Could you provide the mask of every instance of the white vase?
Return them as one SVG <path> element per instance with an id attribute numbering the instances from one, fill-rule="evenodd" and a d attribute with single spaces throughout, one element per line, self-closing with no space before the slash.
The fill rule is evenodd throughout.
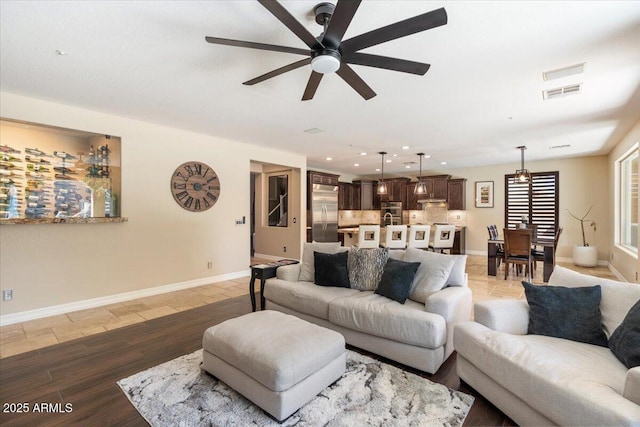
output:
<path id="1" fill-rule="evenodd" d="M 574 245 L 573 250 L 573 261 L 575 265 L 585 267 L 594 267 L 597 265 L 598 257 L 598 252 L 597 247 L 592 246 L 588 246 Z"/>

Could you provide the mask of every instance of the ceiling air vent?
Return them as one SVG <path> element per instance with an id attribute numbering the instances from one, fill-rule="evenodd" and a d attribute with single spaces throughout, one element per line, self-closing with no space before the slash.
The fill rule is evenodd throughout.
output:
<path id="1" fill-rule="evenodd" d="M 542 73 L 543 80 L 546 81 L 563 78 L 568 76 L 580 74 L 584 72 L 585 67 L 585 63 L 581 63 L 579 64 L 570 66 L 558 69 L 545 72 Z"/>
<path id="2" fill-rule="evenodd" d="M 564 97 L 570 95 L 581 93 L 582 83 L 577 83 L 579 84 L 575 84 L 553 89 L 545 90 L 543 92 L 543 99 L 546 100 Z"/>

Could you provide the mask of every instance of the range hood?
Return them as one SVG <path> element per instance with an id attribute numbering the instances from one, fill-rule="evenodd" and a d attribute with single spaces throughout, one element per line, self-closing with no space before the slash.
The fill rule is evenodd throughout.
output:
<path id="1" fill-rule="evenodd" d="M 422 207 L 422 209 L 424 209 L 428 207 L 447 207 L 447 200 L 443 199 L 421 199 L 417 201 Z"/>

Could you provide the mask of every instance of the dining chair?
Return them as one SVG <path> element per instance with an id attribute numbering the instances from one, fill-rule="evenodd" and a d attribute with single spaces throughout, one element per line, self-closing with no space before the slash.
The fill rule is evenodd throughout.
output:
<path id="1" fill-rule="evenodd" d="M 544 250 L 542 250 L 532 249 L 532 255 L 534 259 L 534 270 L 536 267 L 537 261 L 545 262 L 544 261 Z M 561 235 L 563 231 L 563 227 L 559 227 L 556 231 L 554 238 L 553 246 L 554 248 L 554 265 L 555 263 L 555 259 L 558 242 Z"/>
<path id="2" fill-rule="evenodd" d="M 445 249 L 449 249 L 450 252 L 452 247 L 453 247 L 455 234 L 455 225 L 436 225 L 435 228 L 433 240 L 428 247 L 434 251 L 439 250 L 442 254 Z"/>
<path id="3" fill-rule="evenodd" d="M 509 267 L 509 264 L 522 265 L 526 265 L 526 273 L 530 282 L 531 278 L 533 266 L 533 256 L 531 252 L 532 238 L 532 233 L 531 229 L 509 229 L 505 228 L 503 231 L 504 239 L 504 246 L 505 280 L 507 279 Z"/>
<path id="4" fill-rule="evenodd" d="M 411 247 L 419 249 L 428 249 L 429 245 L 431 226 L 429 225 L 410 225 L 409 230 L 408 247 Z"/>
<path id="5" fill-rule="evenodd" d="M 359 225 L 358 242 L 358 248 L 378 248 L 380 244 L 380 225 Z"/>
<path id="6" fill-rule="evenodd" d="M 488 225 L 487 228 L 490 240 L 499 240 L 499 237 L 497 225 Z M 504 256 L 504 244 L 496 244 L 497 267 L 499 267 Z"/>
<path id="7" fill-rule="evenodd" d="M 385 229 L 386 230 L 385 237 L 385 241 L 383 246 L 390 249 L 402 249 L 406 248 L 407 244 L 407 225 L 387 225 Z"/>

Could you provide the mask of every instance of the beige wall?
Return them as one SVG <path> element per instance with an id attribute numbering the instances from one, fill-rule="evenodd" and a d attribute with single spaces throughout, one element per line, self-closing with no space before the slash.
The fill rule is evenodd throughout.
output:
<path id="1" fill-rule="evenodd" d="M 559 225 L 564 228 L 558 247 L 558 258 L 572 258 L 572 245 L 581 243 L 581 235 L 579 223 L 570 217 L 566 209 L 581 215 L 594 205 L 591 216 L 598 222 L 598 231 L 594 234 L 591 229 L 586 231 L 588 243 L 598 247 L 599 259 L 604 261 L 609 259 L 611 226 L 611 218 L 607 206 L 610 194 L 608 182 L 608 165 L 606 156 L 595 156 L 534 162 L 525 162 L 526 168 L 533 172 L 559 171 L 560 193 L 559 208 Z M 482 167 L 447 170 L 452 176 L 466 178 L 466 197 L 467 217 L 466 250 L 471 253 L 487 253 L 487 225 L 496 224 L 500 228 L 504 227 L 504 204 L 505 200 L 504 181 L 505 174 L 512 174 L 519 165 L 515 161 L 514 164 L 486 166 Z M 475 208 L 475 181 L 494 181 L 494 208 Z"/>
<path id="2" fill-rule="evenodd" d="M 608 159 L 608 166 L 609 170 L 608 179 L 608 184 L 610 191 L 610 197 L 608 201 L 609 215 L 611 219 L 611 230 L 609 243 L 611 248 L 610 260 L 611 266 L 617 270 L 626 280 L 638 283 L 637 273 L 640 271 L 640 266 L 637 257 L 616 245 L 616 235 L 613 225 L 616 212 L 616 161 L 628 150 L 635 144 L 640 142 L 640 120 L 632 129 L 616 146 L 609 154 Z"/>
<path id="3" fill-rule="evenodd" d="M 249 216 L 250 161 L 285 165 L 300 170 L 306 170 L 306 159 L 302 156 L 147 123 L 73 107 L 15 95 L 2 92 L 0 96 L 0 117 L 118 136 L 122 137 L 122 185 L 121 214 L 129 219 L 128 223 L 114 224 L 0 225 L 0 289 L 14 289 L 14 301 L 0 303 L 0 310 L 3 316 L 26 311 L 205 278 L 213 278 L 248 271 L 250 256 L 249 223 L 237 226 L 234 220 Z M 188 212 L 176 204 L 169 190 L 170 176 L 178 165 L 191 160 L 201 161 L 212 167 L 220 177 L 221 187 L 220 199 L 213 208 L 201 213 Z M 299 224 L 304 228 L 304 216 L 297 215 Z M 300 198 L 296 202 L 300 211 L 305 210 Z M 213 261 L 213 269 L 207 269 L 207 261 Z M 294 179 L 301 185 L 299 173 Z"/>

